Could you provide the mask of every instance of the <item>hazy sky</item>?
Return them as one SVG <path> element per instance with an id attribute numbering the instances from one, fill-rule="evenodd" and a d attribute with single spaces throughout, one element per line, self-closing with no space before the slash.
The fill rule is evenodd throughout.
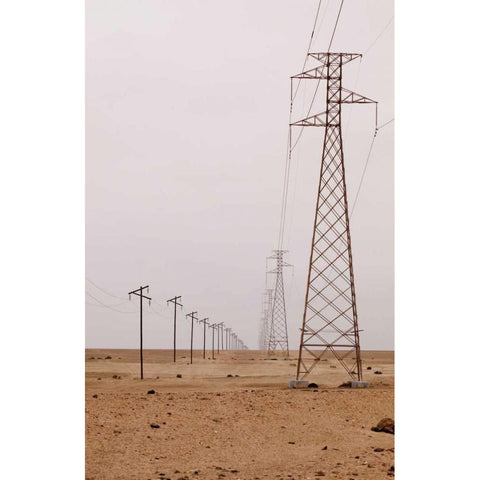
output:
<path id="1" fill-rule="evenodd" d="M 318 4 L 318 0 L 182 0 L 86 0 L 86 276 L 104 291 L 86 281 L 86 347 L 136 348 L 138 344 L 138 302 L 123 303 L 129 291 L 148 284 L 155 303 L 144 311 L 144 346 L 148 348 L 170 348 L 172 343 L 172 309 L 166 307 L 166 299 L 182 294 L 184 307 L 179 320 L 178 345 L 186 348 L 190 341 L 185 314 L 193 310 L 215 322 L 223 321 L 234 329 L 250 348 L 257 348 L 262 295 L 265 287 L 265 259 L 277 245 L 288 127 L 290 77 L 301 71 Z M 378 132 L 351 223 L 352 244 L 362 348 L 393 349 L 393 225 L 393 121 Z M 393 0 L 345 0 L 331 50 L 366 54 L 361 62 L 353 62 L 344 68 L 343 86 L 378 101 L 379 126 L 393 118 Z M 284 273 L 291 350 L 298 349 L 324 129 L 306 128 L 292 158 L 290 192 L 285 235 L 286 261 L 294 265 Z M 356 194 L 374 131 L 375 109 L 370 105 L 343 106 L 344 148 L 350 206 Z M 323 0 L 311 51 L 326 52 L 341 0 Z M 295 102 L 294 121 L 305 116 L 316 83 L 302 82 Z M 323 81 L 312 114 L 321 112 L 326 89 Z M 195 330 L 199 347 L 201 330 Z"/>

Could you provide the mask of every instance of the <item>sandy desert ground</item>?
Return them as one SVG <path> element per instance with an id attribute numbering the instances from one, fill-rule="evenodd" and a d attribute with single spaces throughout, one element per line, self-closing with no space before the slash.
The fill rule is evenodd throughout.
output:
<path id="1" fill-rule="evenodd" d="M 274 361 L 261 351 L 221 351 L 216 360 L 202 358 L 202 352 L 194 351 L 194 363 L 189 365 L 190 351 L 177 351 L 177 362 L 173 364 L 173 352 L 166 350 L 144 350 L 144 381 L 139 379 L 139 352 L 135 350 L 86 350 L 86 479 L 155 479 L 190 480 L 195 479 L 240 480 L 359 479 L 388 479 L 394 476 L 394 435 L 370 430 L 384 417 L 394 418 L 394 352 L 364 351 L 362 355 L 364 367 L 364 379 L 372 383 L 369 389 L 338 388 L 340 384 L 349 378 L 333 357 L 319 364 L 308 379 L 318 384 L 318 388 L 294 390 L 288 388 L 288 381 L 294 378 L 296 369 L 295 354 L 289 361 L 278 355 Z"/>

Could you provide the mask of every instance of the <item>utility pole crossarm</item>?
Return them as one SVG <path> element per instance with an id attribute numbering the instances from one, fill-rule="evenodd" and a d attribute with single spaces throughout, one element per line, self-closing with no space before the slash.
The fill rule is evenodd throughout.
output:
<path id="1" fill-rule="evenodd" d="M 300 73 L 291 77 L 293 79 L 327 79 L 327 77 L 325 73 L 324 74 L 325 69 L 324 66 L 320 66 Z"/>
<path id="2" fill-rule="evenodd" d="M 177 302 L 179 301 L 176 300 L 180 300 L 181 302 L 181 296 L 176 296 L 171 299 L 167 300 L 167 306 L 168 304 L 168 303 L 172 303 L 183 308 L 183 305 Z"/>
<path id="3" fill-rule="evenodd" d="M 327 126 L 326 119 L 326 112 L 323 112 L 318 114 L 310 116 L 296 122 L 291 123 L 290 125 L 293 126 L 302 126 L 325 127 Z"/>
<path id="4" fill-rule="evenodd" d="M 341 92 L 341 103 L 378 103 L 377 101 L 373 100 L 342 87 Z"/>
<path id="5" fill-rule="evenodd" d="M 132 291 L 128 293 L 129 297 L 132 295 L 136 295 L 144 298 L 149 300 L 150 301 L 153 299 L 143 294 L 142 291 L 149 288 L 148 284 L 147 286 L 141 287 L 139 289 Z"/>
<path id="6" fill-rule="evenodd" d="M 362 54 L 350 53 L 338 53 L 329 52 L 325 53 L 310 53 L 307 55 L 313 58 L 325 65 L 328 63 L 330 58 L 334 58 L 338 61 L 341 61 L 342 65 L 344 65 L 350 62 L 359 58 L 362 58 Z"/>

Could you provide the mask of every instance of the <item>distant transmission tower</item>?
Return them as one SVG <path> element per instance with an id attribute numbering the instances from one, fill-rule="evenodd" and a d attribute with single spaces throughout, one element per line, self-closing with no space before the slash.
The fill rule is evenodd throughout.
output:
<path id="1" fill-rule="evenodd" d="M 341 125 L 341 103 L 378 103 L 342 87 L 342 69 L 344 65 L 356 59 L 361 58 L 361 54 L 339 53 L 308 53 L 321 65 L 293 77 L 297 79 L 327 80 L 326 111 L 291 124 L 295 126 L 312 126 L 325 128 L 324 143 L 310 257 L 309 268 L 297 369 L 297 381 L 307 376 L 327 351 L 331 351 L 353 380 L 362 381 L 362 369 L 353 267 Z"/>
<path id="2" fill-rule="evenodd" d="M 276 275 L 273 302 L 269 317 L 270 317 L 269 333 L 268 338 L 268 355 L 278 350 L 285 352 L 287 358 L 289 355 L 288 334 L 284 293 L 283 272 L 283 267 L 292 266 L 283 260 L 283 254 L 287 252 L 286 250 L 274 250 L 273 255 L 267 258 L 276 260 L 276 267 L 268 272 Z"/>
<path id="3" fill-rule="evenodd" d="M 271 319 L 272 301 L 272 297 L 273 289 L 266 289 L 262 297 L 262 316 L 260 321 L 259 350 L 268 350 L 268 340 L 269 326 L 271 323 L 269 320 Z"/>

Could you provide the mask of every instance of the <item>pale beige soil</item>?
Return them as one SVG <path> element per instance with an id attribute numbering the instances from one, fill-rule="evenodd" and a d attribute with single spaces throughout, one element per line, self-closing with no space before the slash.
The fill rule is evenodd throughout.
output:
<path id="1" fill-rule="evenodd" d="M 372 383 L 369 389 L 345 389 L 337 387 L 349 377 L 332 357 L 319 364 L 308 379 L 318 384 L 319 389 L 292 390 L 286 385 L 296 374 L 296 360 L 269 360 L 264 351 L 221 352 L 216 360 L 202 360 L 202 352 L 194 352 L 194 364 L 189 366 L 189 352 L 182 351 L 177 354 L 177 363 L 173 364 L 173 351 L 144 351 L 144 380 L 139 380 L 139 354 L 137 350 L 86 350 L 86 477 L 90 479 L 236 479 L 246 480 L 255 479 L 384 479 L 393 478 L 390 468 L 394 463 L 394 435 L 369 430 L 383 417 L 394 417 L 394 374 L 393 352 L 363 351 L 364 379 Z M 161 428 L 152 429 L 150 423 L 157 423 Z M 383 371 L 383 375 L 374 375 L 375 370 Z M 152 395 L 146 393 L 153 388 L 156 393 Z M 382 452 L 375 452 L 374 448 L 384 448 Z"/>

